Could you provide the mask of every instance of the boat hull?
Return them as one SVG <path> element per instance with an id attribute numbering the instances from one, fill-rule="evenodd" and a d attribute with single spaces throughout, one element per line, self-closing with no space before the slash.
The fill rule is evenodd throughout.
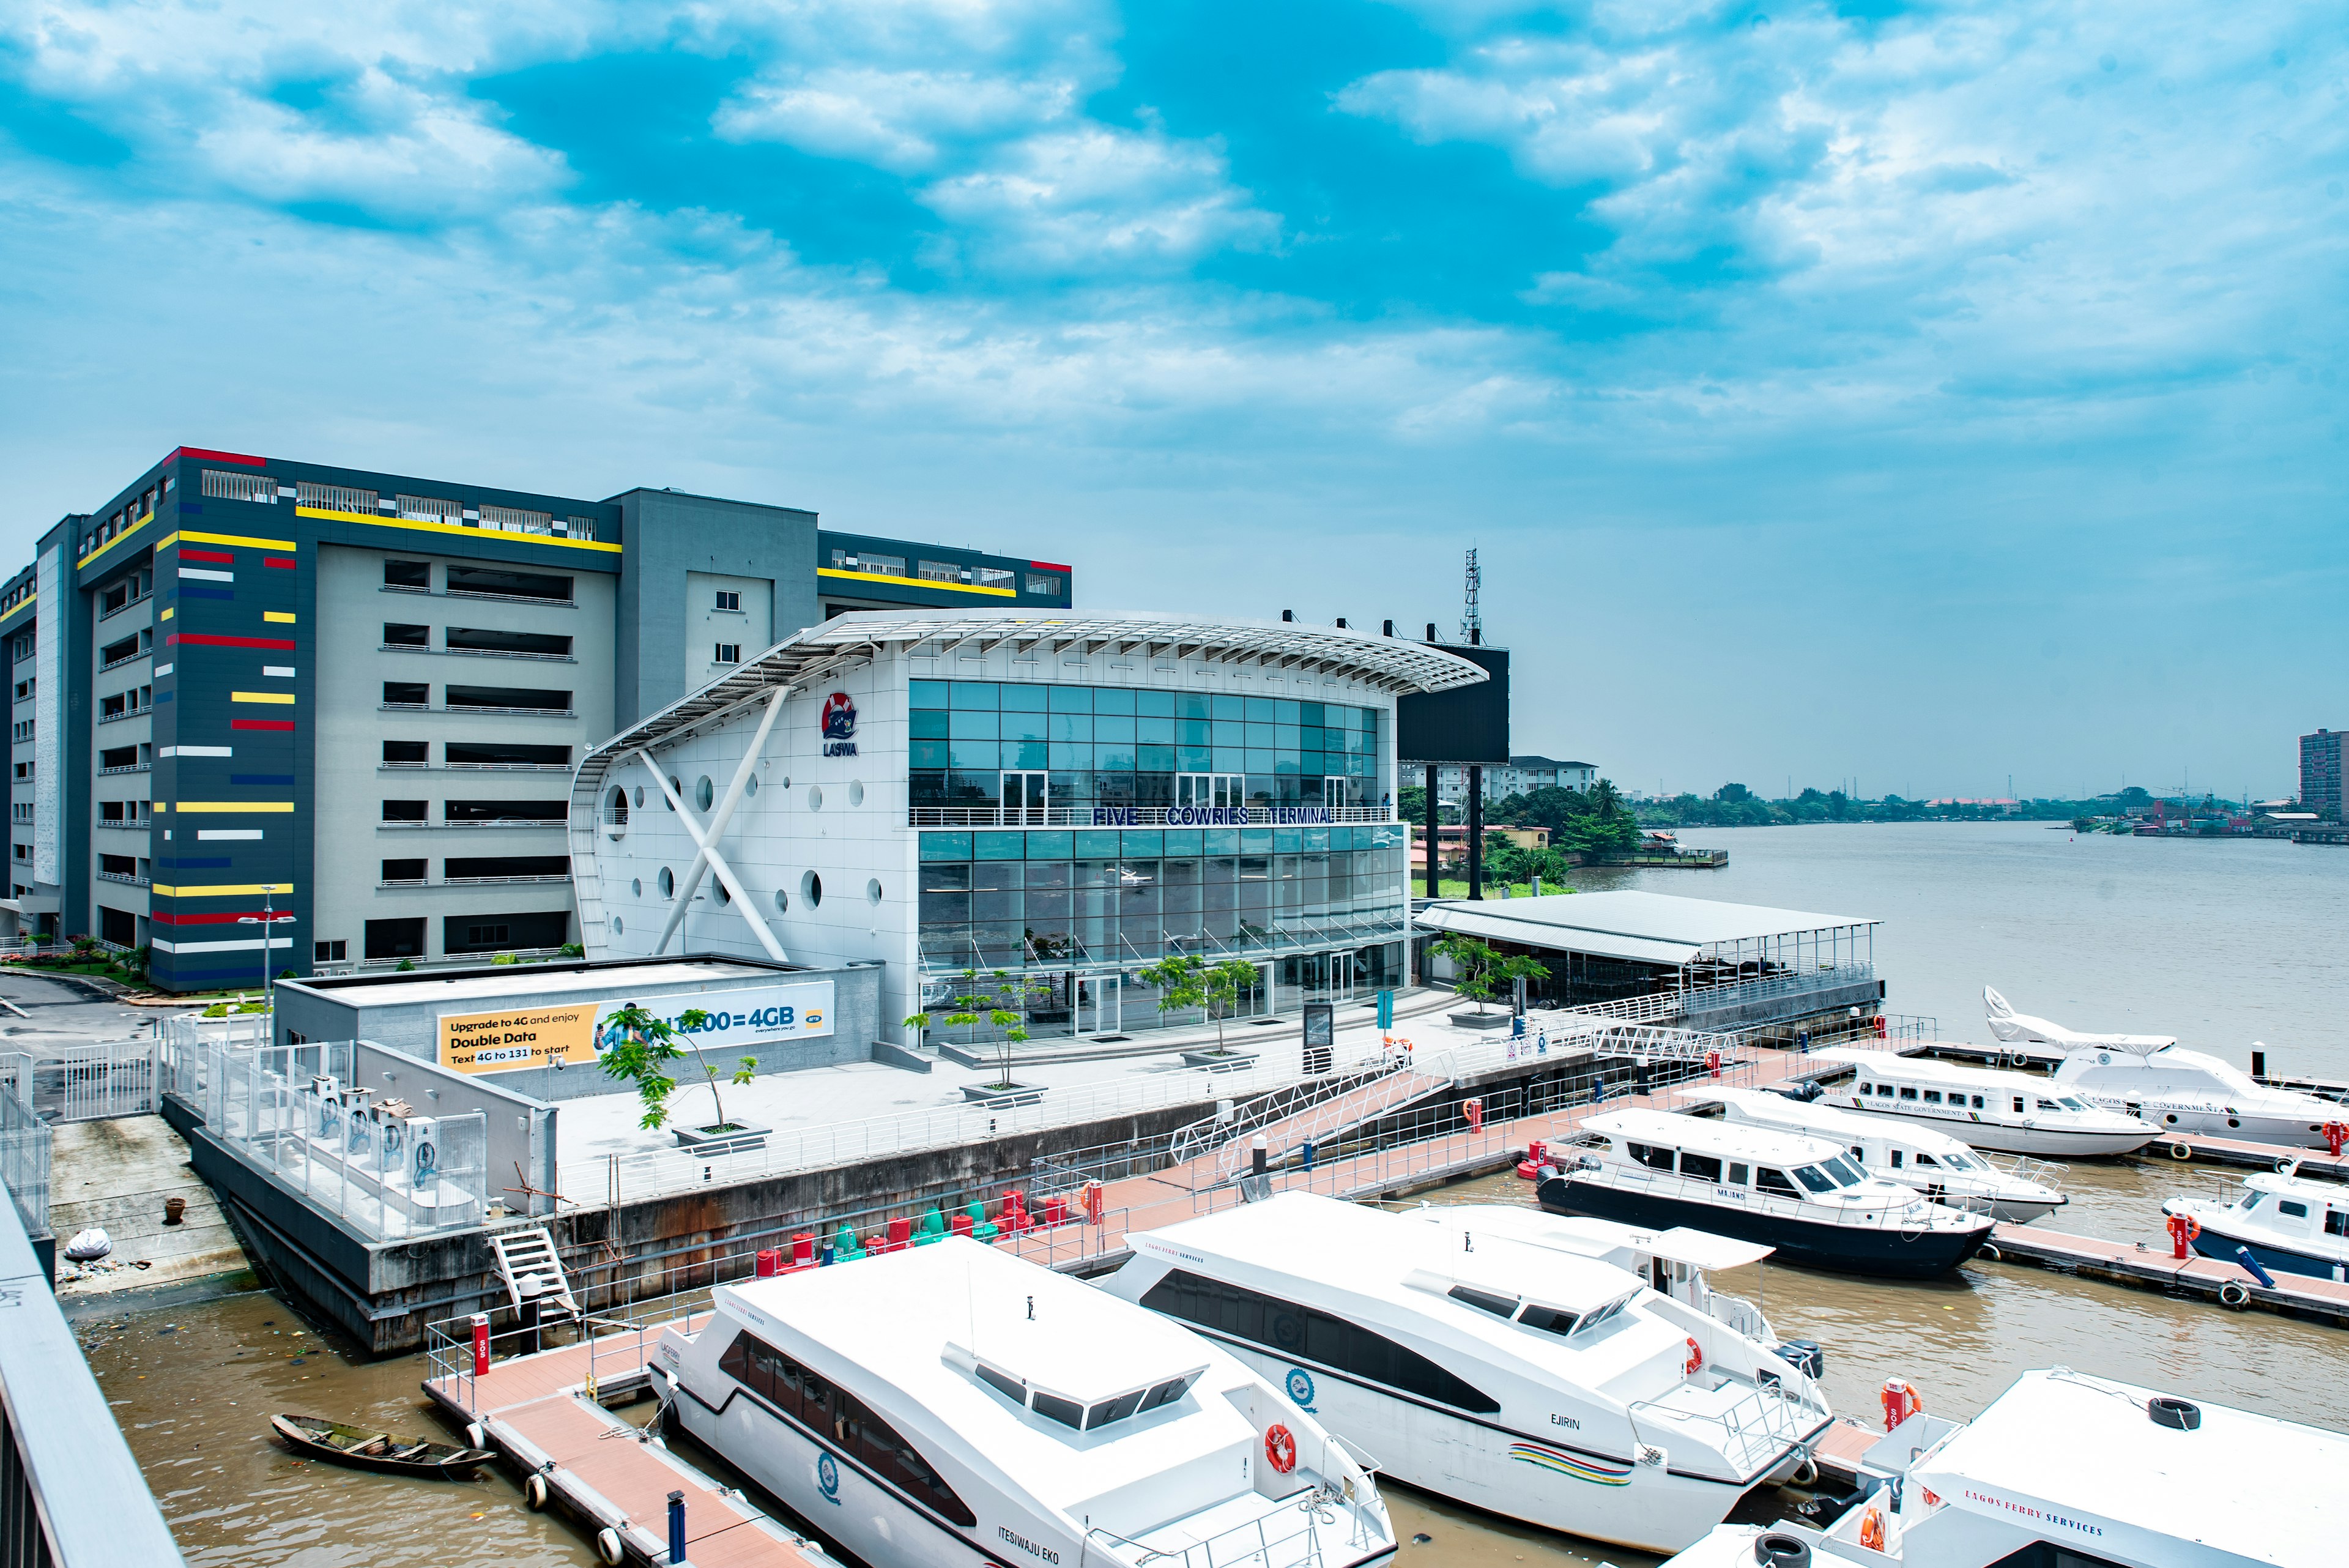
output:
<path id="1" fill-rule="evenodd" d="M 1538 1438 L 1436 1411 L 1418 1402 L 1399 1399 L 1323 1369 L 1309 1371 L 1247 1343 L 1216 1336 L 1217 1343 L 1279 1388 L 1332 1432 L 1376 1456 L 1382 1475 L 1490 1513 L 1609 1544 L 1668 1555 L 1702 1539 L 1754 1483 L 1738 1484 L 1633 1463 L 1628 1459 L 1560 1441 L 1574 1433 Z"/>
<path id="2" fill-rule="evenodd" d="M 2328 1146 L 2322 1133 L 2322 1117 L 2313 1128 L 2310 1118 L 2240 1112 L 2230 1115 L 2221 1106 L 2200 1108 L 2153 1103 L 2129 1114 L 2138 1114 L 2166 1133 L 2183 1133 L 2295 1147 L 2324 1148 Z M 2101 1096 L 2092 1099 L 2105 1108 L 2125 1110 L 2124 1103 L 2116 1100 L 2108 1103 Z M 2331 1119 L 2349 1121 L 2349 1111 L 2341 1111 Z"/>
<path id="3" fill-rule="evenodd" d="M 2328 1257 L 2297 1250 L 2271 1237 L 2222 1231 L 2210 1220 L 2204 1218 L 2200 1233 L 2190 1243 L 2197 1252 L 2220 1262 L 2238 1262 L 2237 1247 L 2248 1248 L 2254 1259 L 2271 1273 L 2287 1273 L 2341 1281 L 2349 1271 L 2349 1247 L 2341 1255 Z"/>
<path id="4" fill-rule="evenodd" d="M 272 1418 L 272 1428 L 289 1449 L 304 1457 L 366 1471 L 428 1479 L 471 1480 L 480 1466 L 490 1462 L 496 1457 L 488 1450 L 455 1449 L 449 1445 L 427 1444 L 435 1455 L 405 1460 L 388 1457 L 406 1445 L 402 1439 L 391 1439 L 386 1454 L 361 1453 L 337 1447 L 297 1423 L 300 1418 L 280 1416 Z"/>
<path id="5" fill-rule="evenodd" d="M 1833 1272 L 1897 1278 L 1932 1278 L 1951 1272 L 1973 1255 L 1990 1237 L 1988 1222 L 1975 1229 L 1915 1231 L 1832 1225 L 1580 1181 L 1563 1174 L 1544 1179 L 1536 1189 L 1541 1207 L 1555 1213 L 1599 1218 L 1661 1231 L 1680 1225 L 1771 1246 L 1780 1261 Z"/>
<path id="6" fill-rule="evenodd" d="M 2067 1199 L 2060 1195 L 2044 1199 L 2025 1199 L 1973 1193 L 1953 1193 L 1920 1188 L 1920 1193 L 1947 1207 L 1971 1213 L 1984 1214 L 2000 1222 L 2028 1224 L 2044 1218 L 2066 1203 Z"/>

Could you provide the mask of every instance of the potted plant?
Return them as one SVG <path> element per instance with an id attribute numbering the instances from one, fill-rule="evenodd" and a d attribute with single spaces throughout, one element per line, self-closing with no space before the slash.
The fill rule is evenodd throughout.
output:
<path id="1" fill-rule="evenodd" d="M 1506 1022 L 1506 1015 L 1486 1013 L 1486 1003 L 1492 999 L 1502 958 L 1486 941 L 1449 931 L 1432 943 L 1430 950 L 1450 961 L 1454 969 L 1454 986 L 1455 993 L 1476 1002 L 1475 1012 L 1454 1012 L 1448 1016 L 1454 1025 L 1475 1028 L 1492 1028 Z"/>
<path id="2" fill-rule="evenodd" d="M 680 1033 L 689 1036 L 708 1024 L 709 1013 L 699 1009 L 687 1009 L 673 1024 L 636 1002 L 616 1010 L 604 1024 L 605 1046 L 600 1065 L 606 1075 L 635 1083 L 645 1109 L 639 1126 L 648 1130 L 660 1128 L 669 1121 L 668 1100 L 678 1083 L 663 1069 L 688 1054 L 678 1042 Z M 761 1147 L 771 1128 L 727 1118 L 719 1089 L 719 1069 L 698 1045 L 691 1054 L 705 1075 L 716 1115 L 713 1122 L 698 1127 L 678 1127 L 671 1129 L 678 1146 L 719 1153 Z M 757 1058 L 745 1055 L 730 1076 L 733 1084 L 745 1086 L 754 1080 Z"/>
<path id="3" fill-rule="evenodd" d="M 1030 1038 L 1024 1025 L 1024 1011 L 1046 988 L 999 971 L 993 974 L 993 991 L 978 990 L 978 971 L 965 970 L 963 979 L 971 991 L 953 1000 L 956 1011 L 945 1020 L 951 1026 L 974 1027 L 984 1022 L 999 1031 L 999 1069 L 994 1083 L 962 1086 L 968 1100 L 995 1104 L 1030 1103 L 1040 1097 L 1040 1087 L 1014 1082 L 1011 1074 L 1011 1047 Z"/>
<path id="4" fill-rule="evenodd" d="M 1226 960 L 1212 964 L 1197 954 L 1171 955 L 1142 971 L 1139 978 L 1160 992 L 1157 1008 L 1161 1012 L 1200 1006 L 1216 1024 L 1217 1038 L 1214 1050 L 1183 1051 L 1183 1059 L 1188 1065 L 1226 1068 L 1245 1065 L 1257 1059 L 1255 1053 L 1231 1050 L 1224 1039 L 1225 1020 L 1236 1010 L 1242 989 L 1255 986 L 1259 977 L 1256 966 L 1243 960 Z"/>

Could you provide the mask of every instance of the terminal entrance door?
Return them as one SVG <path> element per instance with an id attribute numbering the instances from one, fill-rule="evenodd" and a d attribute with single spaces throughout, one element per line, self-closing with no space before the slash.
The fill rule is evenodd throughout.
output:
<path id="1" fill-rule="evenodd" d="M 1075 1033 L 1079 1035 L 1101 1035 L 1119 1033 L 1122 1025 L 1122 994 L 1119 976 L 1114 974 L 1079 976 L 1076 980 L 1077 995 Z"/>
<path id="2" fill-rule="evenodd" d="M 1006 826 L 1044 826 L 1047 818 L 1047 794 L 1048 774 L 1044 772 L 1008 772 L 1001 773 L 1001 825 Z"/>

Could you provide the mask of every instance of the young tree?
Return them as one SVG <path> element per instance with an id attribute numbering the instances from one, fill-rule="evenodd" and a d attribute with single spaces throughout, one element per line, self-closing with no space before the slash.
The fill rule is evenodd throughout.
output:
<path id="1" fill-rule="evenodd" d="M 1243 960 L 1227 960 L 1211 964 L 1197 954 L 1174 954 L 1140 972 L 1139 980 L 1161 992 L 1157 1006 L 1160 1012 L 1191 1007 L 1203 1007 L 1217 1028 L 1217 1053 L 1226 1052 L 1223 1022 L 1236 1009 L 1241 991 L 1256 986 L 1260 977 L 1256 966 Z"/>
<path id="2" fill-rule="evenodd" d="M 1501 961 L 1499 955 L 1487 942 L 1455 932 L 1447 932 L 1431 944 L 1431 950 L 1449 960 L 1454 967 L 1454 992 L 1476 1002 L 1480 1016 L 1493 993 L 1495 971 Z"/>
<path id="3" fill-rule="evenodd" d="M 649 1130 L 665 1126 L 669 1115 L 667 1101 L 678 1084 L 662 1069 L 688 1054 L 678 1043 L 680 1030 L 689 1036 L 709 1023 L 709 1013 L 698 1008 L 682 1012 L 674 1025 L 635 1002 L 613 1013 L 605 1025 L 606 1044 L 600 1064 L 606 1075 L 635 1083 L 645 1108 L 639 1126 Z M 710 1131 L 728 1131 L 734 1127 L 724 1113 L 719 1088 L 719 1070 L 697 1044 L 691 1054 L 704 1072 L 717 1118 Z M 754 1081 L 756 1057 L 743 1055 L 730 1080 L 740 1086 Z"/>

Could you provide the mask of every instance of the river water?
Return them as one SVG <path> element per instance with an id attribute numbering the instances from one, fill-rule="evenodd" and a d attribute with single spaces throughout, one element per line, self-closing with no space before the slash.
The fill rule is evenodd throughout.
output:
<path id="1" fill-rule="evenodd" d="M 1689 844 L 1729 848 L 1731 865 L 1716 871 L 1582 872 L 1584 890 L 1617 886 L 1882 919 L 1875 952 L 1891 1011 L 1937 1016 L 1942 1038 L 1982 1039 L 1980 987 L 1994 983 L 2021 1009 L 2081 1028 L 2167 1033 L 2242 1064 L 2251 1040 L 2265 1042 L 2271 1068 L 2349 1078 L 2349 971 L 2329 951 L 2349 923 L 2349 853 L 2271 842 L 2161 841 L 2075 835 L 2037 826 L 1912 825 L 1686 832 Z M 427 1370 L 420 1357 L 367 1363 L 264 1293 L 119 1314 L 81 1324 L 88 1356 L 191 1563 L 255 1568 L 520 1568 L 595 1562 L 570 1527 L 524 1510 L 515 1487 L 492 1468 L 471 1484 L 401 1481 L 298 1462 L 261 1434 L 268 1412 L 310 1411 L 423 1436 L 440 1429 L 417 1386 Z M 1884 1378 L 1906 1376 L 1936 1414 L 1971 1415 L 2027 1367 L 2059 1364 L 2338 1428 L 2340 1391 L 2349 1385 L 2349 1334 L 2254 1312 L 2241 1314 L 2013 1264 L 1971 1264 L 1946 1281 L 1920 1283 L 1853 1280 L 1764 1265 L 1720 1276 L 1718 1286 L 1760 1302 L 1781 1333 L 1826 1345 L 1826 1387 L 1837 1409 L 1871 1416 Z M 1406 1564 L 1506 1568 L 1514 1563 L 1646 1568 L 1652 1558 L 1516 1527 L 1394 1487 L 1389 1492 Z M 2158 1206 L 2170 1192 L 2222 1179 L 2161 1162 L 2076 1162 L 2065 1184 L 2075 1201 L 2053 1222 L 2076 1232 L 2163 1246 Z M 1504 1175 L 1430 1195 L 1434 1201 L 1531 1201 L 1527 1185 Z"/>

